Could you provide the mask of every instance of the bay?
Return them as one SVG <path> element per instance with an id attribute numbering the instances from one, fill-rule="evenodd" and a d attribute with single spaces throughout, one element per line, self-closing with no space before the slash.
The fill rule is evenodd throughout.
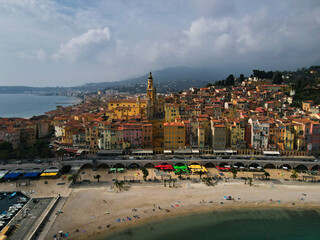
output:
<path id="1" fill-rule="evenodd" d="M 75 104 L 78 99 L 73 97 L 63 96 L 49 96 L 29 94 L 0 94 L 0 117 L 16 117 L 29 118 L 33 116 L 41 115 L 48 111 L 55 110 L 56 106 L 60 105 L 64 107 L 69 106 Z"/>
<path id="2" fill-rule="evenodd" d="M 320 239 L 318 231 L 320 227 L 320 210 L 294 209 L 237 209 L 235 210 L 225 210 L 217 211 L 201 214 L 194 214 L 189 216 L 185 216 L 170 218 L 156 222 L 151 222 L 135 228 L 126 229 L 126 231 L 118 232 L 108 236 L 100 237 L 99 240 L 136 240 L 147 239 L 158 240 L 162 239 L 171 240 L 196 240 L 194 239 L 208 240 L 231 239 L 235 240 L 276 239 L 287 240 L 298 239 L 296 240 Z M 122 224 L 116 222 L 113 224 Z"/>

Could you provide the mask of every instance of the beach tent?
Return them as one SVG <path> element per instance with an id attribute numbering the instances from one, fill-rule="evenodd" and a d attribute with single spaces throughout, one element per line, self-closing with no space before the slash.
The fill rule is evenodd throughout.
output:
<path id="1" fill-rule="evenodd" d="M 156 169 L 165 170 L 173 170 L 173 166 L 168 164 L 163 164 L 165 165 L 159 165 L 155 166 Z"/>
<path id="2" fill-rule="evenodd" d="M 48 169 L 44 170 L 41 174 L 40 177 L 58 177 L 60 172 L 60 170 L 58 169 Z"/>
<path id="3" fill-rule="evenodd" d="M 33 178 L 40 177 L 38 176 L 42 173 L 37 171 L 36 171 L 34 172 L 26 172 L 23 176 L 23 178 Z"/>
<path id="4" fill-rule="evenodd" d="M 189 165 L 189 168 L 193 174 L 194 173 L 205 172 L 205 173 L 209 171 L 203 166 L 198 165 L 194 164 L 193 165 Z"/>
<path id="5" fill-rule="evenodd" d="M 188 167 L 186 166 L 174 166 L 175 173 L 185 172 L 189 172 Z"/>
<path id="6" fill-rule="evenodd" d="M 12 180 L 16 179 L 22 175 L 22 173 L 20 172 L 11 172 L 7 174 L 4 176 L 5 181 L 6 180 Z"/>

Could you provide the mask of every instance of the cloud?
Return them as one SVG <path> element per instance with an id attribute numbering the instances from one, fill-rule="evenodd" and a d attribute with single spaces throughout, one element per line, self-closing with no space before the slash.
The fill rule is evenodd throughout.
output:
<path id="1" fill-rule="evenodd" d="M 306 3 L 300 0 L 266 1 L 258 1 L 244 0 L 240 2 L 233 0 L 177 0 L 142 1 L 135 0 L 129 1 L 107 0 L 88 1 L 84 0 L 70 1 L 36 0 L 0 0 L 0 71 L 4 79 L 8 79 L 8 83 L 35 85 L 59 84 L 70 85 L 77 85 L 82 83 L 119 80 L 131 75 L 137 75 L 147 72 L 151 69 L 159 69 L 176 66 L 213 67 L 226 74 L 241 72 L 250 74 L 252 69 L 257 68 L 268 70 L 293 70 L 299 67 L 320 64 L 320 51 L 318 46 L 320 37 L 320 4 L 318 0 L 311 0 Z M 21 71 L 16 71 L 17 65 Z"/>
<path id="2" fill-rule="evenodd" d="M 48 56 L 46 52 L 42 49 L 38 49 L 38 50 L 33 51 L 29 53 L 25 52 L 19 52 L 19 58 L 22 59 L 30 59 L 28 60 L 36 59 L 41 61 L 46 60 Z"/>
<path id="3" fill-rule="evenodd" d="M 58 60 L 64 58 L 71 60 L 75 60 L 77 57 L 87 46 L 110 40 L 111 36 L 110 31 L 108 27 L 106 27 L 102 29 L 91 29 L 89 30 L 85 33 L 77 37 L 75 37 L 70 40 L 66 43 L 61 45 L 58 51 L 52 55 L 53 60 Z"/>

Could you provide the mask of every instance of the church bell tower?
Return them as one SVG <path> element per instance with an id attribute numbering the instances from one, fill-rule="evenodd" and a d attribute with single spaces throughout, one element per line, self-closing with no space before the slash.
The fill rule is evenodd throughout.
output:
<path id="1" fill-rule="evenodd" d="M 150 72 L 148 80 L 147 91 L 147 99 L 155 100 L 155 90 L 153 86 L 153 82 L 152 73 Z"/>

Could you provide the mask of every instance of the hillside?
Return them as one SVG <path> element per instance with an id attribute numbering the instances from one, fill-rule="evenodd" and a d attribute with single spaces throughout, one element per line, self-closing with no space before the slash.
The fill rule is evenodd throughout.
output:
<path id="1" fill-rule="evenodd" d="M 182 90 L 186 88 L 186 84 L 191 87 L 191 83 L 199 86 L 203 86 L 209 82 L 214 82 L 222 76 L 221 74 L 217 74 L 215 71 L 208 69 L 203 69 L 184 67 L 177 67 L 173 68 L 168 68 L 166 69 L 153 71 L 152 74 L 154 79 L 154 83 L 159 90 L 161 89 L 160 84 L 163 88 L 163 84 L 167 85 L 166 89 Z M 146 84 L 148 77 L 149 73 L 147 73 L 139 77 L 127 79 L 126 80 L 110 82 L 90 83 L 85 84 L 77 88 L 86 89 L 94 90 L 103 89 L 107 89 L 122 86 L 120 87 L 131 88 L 136 87 L 141 84 Z"/>

